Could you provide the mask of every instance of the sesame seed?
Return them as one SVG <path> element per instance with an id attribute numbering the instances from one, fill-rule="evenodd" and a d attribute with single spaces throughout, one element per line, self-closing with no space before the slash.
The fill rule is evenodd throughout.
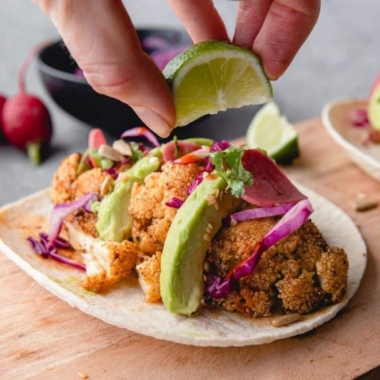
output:
<path id="1" fill-rule="evenodd" d="M 233 226 L 237 225 L 237 223 L 236 219 L 232 216 L 231 215 L 230 222 L 231 226 Z"/>
<path id="2" fill-rule="evenodd" d="M 206 233 L 203 237 L 204 237 L 205 240 L 210 242 L 211 240 L 211 239 L 210 235 Z"/>
<path id="3" fill-rule="evenodd" d="M 88 375 L 87 374 L 83 372 L 79 372 L 79 376 L 84 379 L 87 379 L 88 377 Z"/>
<path id="4" fill-rule="evenodd" d="M 215 195 L 217 199 L 219 196 L 219 189 L 216 189 Z"/>
<path id="5" fill-rule="evenodd" d="M 218 212 L 219 208 L 219 203 L 217 200 L 215 204 L 215 208 Z"/>
<path id="6" fill-rule="evenodd" d="M 213 228 L 213 225 L 210 223 L 208 223 L 208 227 L 212 232 Z"/>
<path id="7" fill-rule="evenodd" d="M 212 199 L 208 201 L 207 205 L 210 206 L 214 205 L 215 203 L 216 205 L 216 201 L 217 202 L 215 198 L 212 198 Z"/>
<path id="8" fill-rule="evenodd" d="M 214 195 L 210 193 L 211 194 L 206 195 L 205 198 L 206 200 L 210 201 L 215 199 L 215 196 Z"/>

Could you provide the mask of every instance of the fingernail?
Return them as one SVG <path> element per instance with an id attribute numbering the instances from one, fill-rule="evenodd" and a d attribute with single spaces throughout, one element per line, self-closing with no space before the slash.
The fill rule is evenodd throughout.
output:
<path id="1" fill-rule="evenodd" d="M 171 133 L 171 129 L 168 124 L 159 114 L 152 110 L 144 107 L 133 107 L 133 108 L 137 115 L 141 118 L 144 123 L 161 137 L 167 137 Z"/>

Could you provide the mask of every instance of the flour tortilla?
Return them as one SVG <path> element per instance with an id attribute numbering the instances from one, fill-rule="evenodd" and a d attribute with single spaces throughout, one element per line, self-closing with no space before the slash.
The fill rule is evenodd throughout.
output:
<path id="1" fill-rule="evenodd" d="M 304 333 L 311 330 L 333 318 L 347 303 L 357 290 L 363 275 L 367 260 L 366 247 L 359 231 L 347 214 L 327 200 L 303 186 L 299 186 L 300 191 L 307 195 L 314 206 L 315 211 L 312 218 L 329 244 L 346 250 L 350 264 L 348 280 L 348 291 L 342 302 L 302 318 L 299 322 L 279 328 L 272 327 L 268 318 L 253 320 L 242 317 L 235 313 L 231 313 L 216 309 L 205 309 L 195 316 L 190 318 L 169 313 L 162 304 L 146 304 L 144 294 L 135 276 L 119 284 L 102 296 L 82 289 L 79 285 L 85 275 L 81 272 L 50 260 L 42 259 L 32 251 L 25 238 L 40 231 L 48 231 L 48 221 L 52 206 L 49 196 L 49 188 L 8 206 L 0 210 L 0 251 L 46 289 L 71 305 L 90 315 L 116 326 L 159 339 L 197 346 L 241 346 L 262 344 Z"/>

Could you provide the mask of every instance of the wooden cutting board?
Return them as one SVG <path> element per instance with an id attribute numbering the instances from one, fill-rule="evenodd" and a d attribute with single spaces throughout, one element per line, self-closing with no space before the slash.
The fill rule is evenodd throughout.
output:
<path id="1" fill-rule="evenodd" d="M 324 130 L 318 118 L 298 124 L 303 155 L 293 166 L 286 169 L 292 178 L 308 186 L 334 202 L 350 214 L 360 228 L 368 245 L 369 255 L 368 266 L 359 291 L 349 304 L 335 319 L 311 332 L 304 335 L 265 345 L 240 348 L 204 348 L 185 346 L 153 339 L 108 325 L 71 307 L 42 288 L 2 255 L 0 255 L 0 379 L 80 379 L 78 372 L 88 373 L 90 379 L 253 379 L 351 379 L 380 365 L 380 208 L 363 213 L 352 211 L 351 204 L 359 192 L 365 193 L 371 198 L 380 200 L 380 184 L 366 176 L 349 161 Z"/>

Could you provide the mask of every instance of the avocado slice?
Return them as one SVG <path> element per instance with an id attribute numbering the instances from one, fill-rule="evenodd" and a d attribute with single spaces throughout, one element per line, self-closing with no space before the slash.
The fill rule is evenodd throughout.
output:
<path id="1" fill-rule="evenodd" d="M 225 191 L 227 185 L 224 179 L 211 175 L 205 179 L 189 197 L 178 211 L 172 223 L 165 241 L 161 259 L 161 270 L 160 283 L 162 299 L 166 308 L 171 312 L 179 314 L 189 315 L 196 311 L 202 299 L 204 286 L 203 271 L 205 256 L 212 239 L 221 227 L 223 218 L 232 212 L 238 205 L 240 200 L 225 192 L 223 199 L 219 204 L 218 210 L 214 205 L 209 205 L 206 197 L 214 190 Z M 209 224 L 213 227 L 210 233 Z"/>
<path id="2" fill-rule="evenodd" d="M 115 183 L 115 187 L 112 193 L 108 194 L 99 205 L 98 210 L 98 220 L 96 226 L 98 232 L 101 239 L 105 241 L 121 242 L 131 238 L 132 220 L 128 210 L 131 196 L 132 187 L 135 182 L 142 183 L 147 175 L 159 169 L 160 165 L 160 160 L 162 156 L 161 148 L 157 148 L 148 153 L 150 154 L 140 160 L 119 179 Z"/>

